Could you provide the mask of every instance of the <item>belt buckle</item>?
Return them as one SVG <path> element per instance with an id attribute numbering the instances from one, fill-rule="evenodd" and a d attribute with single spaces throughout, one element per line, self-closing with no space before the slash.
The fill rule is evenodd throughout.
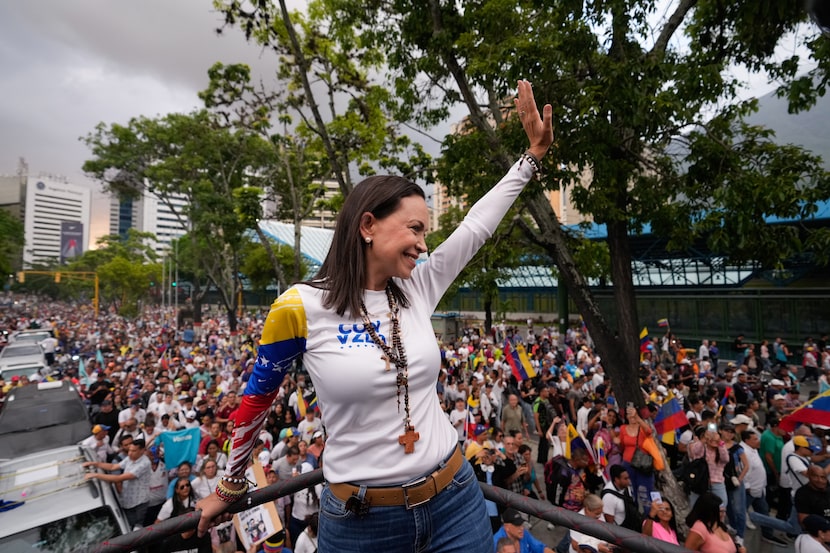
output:
<path id="1" fill-rule="evenodd" d="M 424 504 L 430 501 L 433 497 L 429 497 L 422 501 L 415 503 L 410 503 L 408 493 L 408 489 L 426 483 L 431 476 L 425 476 L 401 485 L 403 491 L 404 497 L 404 503 L 407 510 L 410 510 L 416 507 Z"/>

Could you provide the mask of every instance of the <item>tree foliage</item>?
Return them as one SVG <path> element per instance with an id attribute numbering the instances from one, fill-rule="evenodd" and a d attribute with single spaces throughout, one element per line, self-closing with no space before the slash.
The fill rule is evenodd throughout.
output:
<path id="1" fill-rule="evenodd" d="M 0 275 L 6 275 L 11 274 L 16 267 L 24 242 L 24 228 L 22 222 L 18 218 L 13 216 L 8 210 L 0 208 L 0 236 L 2 236 L 2 240 L 0 240 Z"/>
<path id="2" fill-rule="evenodd" d="M 157 118 L 135 117 L 127 124 L 98 125 L 84 140 L 91 149 L 94 157 L 83 164 L 85 172 L 104 182 L 109 190 L 120 195 L 136 195 L 143 191 L 155 197 L 177 215 L 182 228 L 189 230 L 189 255 L 199 266 L 193 265 L 194 274 L 204 276 L 218 291 L 234 329 L 236 322 L 235 313 L 238 305 L 240 252 L 244 243 L 246 230 L 235 202 L 242 196 L 235 195 L 236 190 L 258 182 L 258 178 L 273 162 L 272 151 L 262 138 L 244 130 L 232 129 L 222 126 L 215 115 L 204 109 L 188 114 L 171 114 Z M 197 299 L 204 288 L 198 279 L 194 282 Z"/>
<path id="3" fill-rule="evenodd" d="M 676 0 L 667 4 L 649 0 L 569 1 L 553 3 L 493 0 L 460 3 L 447 1 L 375 0 L 358 4 L 342 0 L 321 0 L 337 27 L 330 34 L 355 33 L 365 45 L 385 45 L 396 93 L 423 122 L 431 121 L 461 102 L 469 113 L 462 136 L 447 139 L 439 180 L 464 191 L 505 171 L 524 145 L 517 121 L 512 116 L 511 95 L 519 78 L 531 80 L 538 100 L 553 103 L 557 143 L 546 161 L 549 172 L 541 185 L 531 185 L 522 198 L 524 208 L 535 220 L 529 238 L 549 252 L 600 349 L 620 400 L 642 402 L 635 377 L 638 323 L 631 267 L 630 235 L 640 233 L 646 224 L 669 233 L 675 246 L 683 248 L 691 237 L 705 236 L 714 250 L 740 258 L 767 246 L 785 231 L 764 224 L 762 215 L 810 214 L 817 199 L 828 197 L 828 179 L 814 155 L 776 144 L 769 133 L 743 123 L 756 104 L 736 101 L 736 93 L 744 84 L 731 69 L 764 70 L 781 82 L 793 110 L 807 108 L 826 87 L 827 41 L 810 26 L 797 3 L 702 0 Z M 616 329 L 610 328 L 577 264 L 567 232 L 559 224 L 541 188 L 567 186 L 578 209 L 606 228 L 611 280 L 615 288 Z M 804 231 L 787 230 L 788 239 L 764 263 L 783 263 L 788 257 L 822 241 L 794 237 Z M 781 54 L 781 46 L 791 39 L 798 41 L 818 65 L 815 75 L 799 76 L 799 53 Z M 479 155 L 467 158 L 469 140 L 479 143 Z M 587 178 L 589 186 L 574 185 L 578 178 Z M 463 155 L 452 155 L 461 146 Z"/>

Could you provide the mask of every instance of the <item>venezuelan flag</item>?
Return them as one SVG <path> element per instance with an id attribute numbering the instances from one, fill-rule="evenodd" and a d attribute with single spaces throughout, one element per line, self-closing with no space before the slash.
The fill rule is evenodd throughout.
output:
<path id="1" fill-rule="evenodd" d="M 532 378 L 536 376 L 536 372 L 533 366 L 530 361 L 525 348 L 523 344 L 520 343 L 515 346 L 515 349 L 518 354 L 519 360 L 524 372 L 527 376 L 527 378 Z"/>
<path id="2" fill-rule="evenodd" d="M 301 389 L 297 389 L 297 399 L 296 412 L 297 420 L 301 420 L 305 417 L 308 407 L 306 402 L 303 396 Z"/>
<path id="3" fill-rule="evenodd" d="M 639 336 L 640 340 L 640 352 L 643 353 L 649 350 L 647 347 L 650 341 L 648 335 L 648 331 L 647 327 L 643 327 L 641 331 Z"/>
<path id="4" fill-rule="evenodd" d="M 688 421 L 685 414 L 676 398 L 671 394 L 661 407 L 655 416 L 653 423 L 656 431 L 658 435 L 665 435 L 687 425 Z M 674 443 L 665 441 L 667 440 L 661 438 L 666 443 Z"/>
<path id="5" fill-rule="evenodd" d="M 570 460 L 573 450 L 578 449 L 588 449 L 586 444 L 579 433 L 573 425 L 572 423 L 569 423 L 567 429 L 567 435 L 565 447 L 565 457 Z"/>
<path id="6" fill-rule="evenodd" d="M 669 327 L 669 320 L 666 318 L 662 318 L 657 321 L 658 327 Z"/>
<path id="7" fill-rule="evenodd" d="M 535 371 L 530 363 L 524 348 L 521 344 L 514 347 L 508 339 L 505 339 L 503 352 L 506 359 L 511 368 L 513 374 L 519 382 L 526 380 L 536 375 Z"/>
<path id="8" fill-rule="evenodd" d="M 597 462 L 602 469 L 606 468 L 608 464 L 607 449 L 607 445 L 604 440 L 602 436 L 599 436 L 596 441 L 595 446 L 596 448 Z"/>
<path id="9" fill-rule="evenodd" d="M 318 410 L 318 406 L 317 397 L 316 395 L 310 400 L 312 401 L 308 402 L 307 409 L 314 411 Z"/>

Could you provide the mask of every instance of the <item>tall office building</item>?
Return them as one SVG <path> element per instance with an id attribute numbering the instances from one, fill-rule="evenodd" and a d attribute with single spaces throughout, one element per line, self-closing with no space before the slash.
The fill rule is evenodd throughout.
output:
<path id="1" fill-rule="evenodd" d="M 18 178 L 22 186 L 20 197 L 22 201 L 20 211 L 23 215 L 25 244 L 23 251 L 23 267 L 28 268 L 37 263 L 51 263 L 57 260 L 64 262 L 83 253 L 87 248 L 89 237 L 91 198 L 91 189 L 82 186 L 74 185 L 59 177 L 30 176 Z"/>
<path id="2" fill-rule="evenodd" d="M 189 221 L 185 213 L 187 202 L 186 196 L 181 195 L 172 197 L 168 204 L 149 194 L 140 197 L 120 199 L 114 196 L 110 203 L 110 234 L 124 237 L 130 228 L 143 232 L 153 233 L 156 237 L 156 242 L 152 245 L 156 253 L 161 257 L 170 249 L 172 241 L 188 233 Z"/>

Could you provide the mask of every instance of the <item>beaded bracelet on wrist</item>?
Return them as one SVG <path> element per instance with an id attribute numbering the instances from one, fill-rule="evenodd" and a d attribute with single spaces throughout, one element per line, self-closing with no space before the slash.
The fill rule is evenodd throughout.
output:
<path id="1" fill-rule="evenodd" d="M 238 490 L 232 490 L 219 481 L 215 489 L 215 493 L 220 500 L 227 503 L 234 503 L 244 497 L 248 490 L 248 484 L 246 480 L 243 487 Z"/>
<path id="2" fill-rule="evenodd" d="M 226 481 L 233 484 L 242 484 L 247 482 L 247 478 L 245 476 L 235 477 L 226 474 L 222 476 L 222 480 Z"/>
<path id="3" fill-rule="evenodd" d="M 534 178 L 541 181 L 542 175 L 542 166 L 540 160 L 534 156 L 528 149 L 520 156 L 519 161 L 520 165 L 526 161 L 532 168 L 534 172 Z"/>

